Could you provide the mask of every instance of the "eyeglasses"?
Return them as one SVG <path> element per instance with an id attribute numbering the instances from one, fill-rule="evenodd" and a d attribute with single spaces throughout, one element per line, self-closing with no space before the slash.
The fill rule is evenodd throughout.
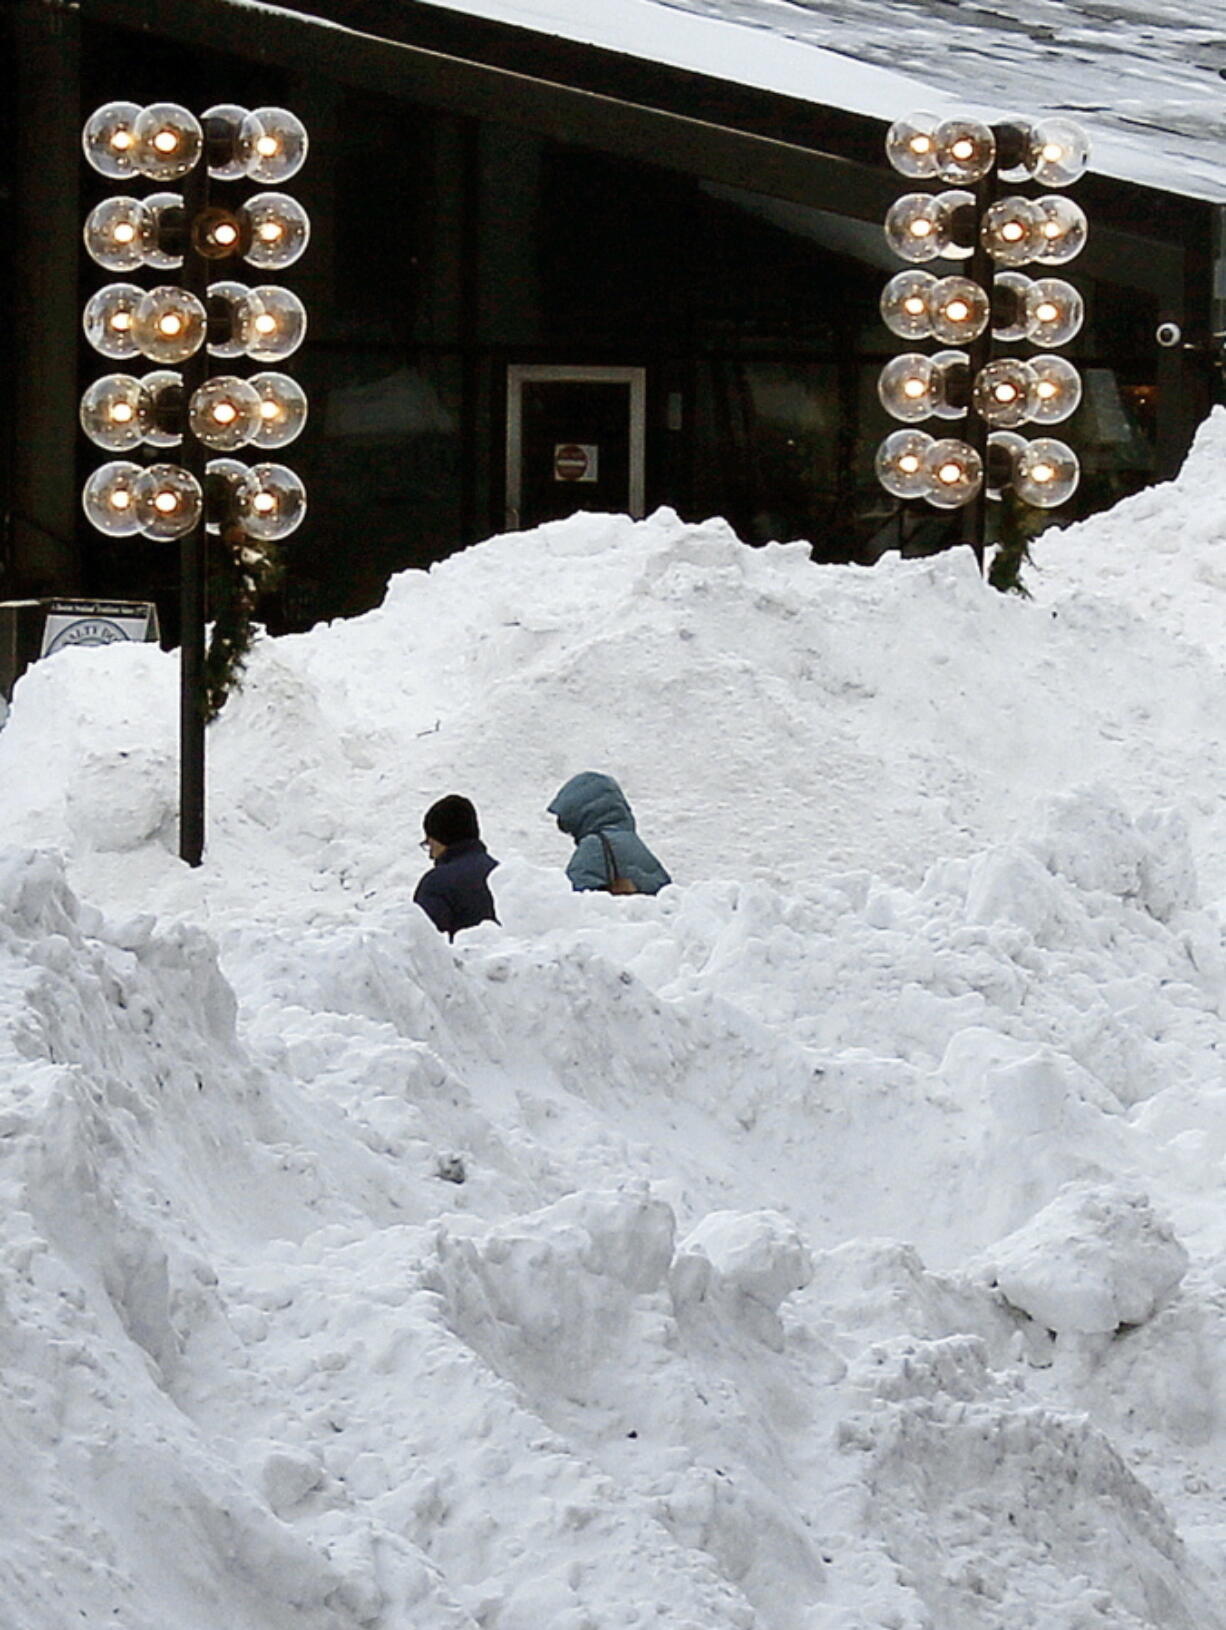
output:
<path id="1" fill-rule="evenodd" d="M 419 841 L 419 848 L 425 852 L 429 852 L 432 840 L 427 837 Z"/>

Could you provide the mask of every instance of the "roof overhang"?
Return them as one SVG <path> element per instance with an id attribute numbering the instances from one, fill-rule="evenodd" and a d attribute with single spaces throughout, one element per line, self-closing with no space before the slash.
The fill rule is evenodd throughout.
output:
<path id="1" fill-rule="evenodd" d="M 231 54 L 301 74 L 324 73 L 343 82 L 436 108 L 685 172 L 707 180 L 863 221 L 880 222 L 900 183 L 882 157 L 883 116 L 868 115 L 530 30 L 454 11 L 427 0 L 288 0 L 276 5 L 260 0 L 76 0 L 81 19 Z M 1095 227 L 1081 265 L 1089 273 L 1161 294 L 1183 278 L 1180 245 L 1203 205 L 1154 189 L 1090 175 L 1078 189 Z"/>

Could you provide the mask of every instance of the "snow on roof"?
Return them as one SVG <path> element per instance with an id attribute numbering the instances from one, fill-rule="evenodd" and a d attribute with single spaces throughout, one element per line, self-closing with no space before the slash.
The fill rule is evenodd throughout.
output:
<path id="1" fill-rule="evenodd" d="M 991 5 L 945 0 L 693 0 L 424 0 L 429 5 L 518 26 L 887 120 L 924 106 L 934 110 L 969 109 L 994 117 L 1064 111 L 1077 116 L 1092 133 L 1096 172 L 1181 194 L 1226 202 L 1226 172 L 1220 155 L 1226 130 L 1226 39 L 1219 0 L 991 0 Z"/>

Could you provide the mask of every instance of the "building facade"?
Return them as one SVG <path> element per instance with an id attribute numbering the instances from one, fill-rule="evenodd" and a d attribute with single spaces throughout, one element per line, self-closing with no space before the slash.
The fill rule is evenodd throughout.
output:
<path id="1" fill-rule="evenodd" d="M 293 190 L 312 214 L 313 240 L 292 281 L 311 313 L 307 341 L 293 368 L 312 400 L 311 418 L 293 459 L 310 492 L 309 518 L 288 544 L 286 581 L 261 612 L 280 631 L 377 605 L 391 572 L 425 565 L 479 539 L 585 508 L 644 514 L 665 504 L 691 519 L 723 514 L 745 541 L 808 539 L 818 560 L 873 562 L 885 549 L 930 550 L 954 541 L 958 522 L 935 512 L 903 513 L 876 485 L 873 451 L 890 426 L 875 394 L 880 364 L 898 348 L 877 314 L 881 286 L 894 269 L 879 224 L 899 185 L 883 158 L 883 120 L 409 0 L 312 0 L 310 11 L 212 0 L 19 0 L 7 10 L 4 195 L 8 328 L 0 410 L 0 599 L 62 594 L 157 600 L 167 639 L 175 638 L 176 551 L 144 539 L 104 539 L 84 522 L 78 492 L 97 455 L 77 430 L 79 392 L 100 369 L 81 338 L 81 305 L 106 278 L 82 253 L 81 221 L 102 192 L 81 160 L 79 130 L 88 111 L 108 99 L 289 106 L 308 124 L 313 149 Z M 1085 474 L 1069 514 L 1084 514 L 1175 470 L 1216 389 L 1207 350 L 1156 345 L 1157 323 L 1174 319 L 1193 341 L 1210 330 L 1214 207 L 1201 200 L 1092 175 L 1075 192 L 1091 220 L 1090 248 L 1069 272 L 1086 299 L 1087 324 L 1071 352 L 1087 383 L 1084 403 L 1062 433 L 1077 448 Z"/>

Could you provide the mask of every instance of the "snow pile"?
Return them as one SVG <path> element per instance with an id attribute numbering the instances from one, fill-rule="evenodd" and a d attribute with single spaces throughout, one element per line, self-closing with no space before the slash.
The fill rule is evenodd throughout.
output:
<path id="1" fill-rule="evenodd" d="M 1109 512 L 1064 528 L 1043 533 L 1031 547 L 1036 569 L 1027 574 L 1027 584 L 1043 601 L 1060 598 L 1081 589 L 1125 603 L 1165 630 L 1190 643 L 1220 652 L 1226 605 L 1226 516 L 1213 496 L 1220 490 L 1222 458 L 1226 453 L 1226 408 L 1216 406 L 1201 426 L 1178 480 L 1144 489 Z"/>
<path id="2" fill-rule="evenodd" d="M 1034 602 L 988 593 L 963 555 L 866 571 L 813 567 L 801 545 L 746 550 L 721 524 L 579 516 L 395 579 L 379 612 L 256 648 L 247 685 L 210 734 L 209 854 L 195 873 L 174 858 L 176 663 L 146 646 L 72 651 L 30 669 L 0 739 L 0 1359 L 3 1630 L 114 1622 L 129 1630 L 629 1630 L 1063 1630 L 1223 1628 L 1226 1296 L 1222 745 L 1226 639 L 1156 603 L 1156 578 L 1197 582 L 1217 543 L 1207 522 L 1165 557 L 1137 542 L 1137 502 L 1042 544 Z M 617 773 L 676 884 L 654 899 L 572 895 L 546 804 L 565 776 L 589 766 Z M 449 789 L 474 796 L 493 852 L 499 917 L 449 945 L 411 902 L 421 810 Z M 1220 415 L 1162 501 L 1171 516 L 1208 514 L 1226 494 Z"/>

